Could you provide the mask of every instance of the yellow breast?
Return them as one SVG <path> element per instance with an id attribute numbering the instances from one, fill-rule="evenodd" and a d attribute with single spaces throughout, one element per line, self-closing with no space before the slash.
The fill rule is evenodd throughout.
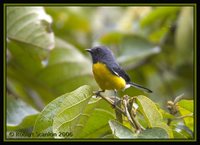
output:
<path id="1" fill-rule="evenodd" d="M 110 72 L 105 64 L 101 63 L 98 62 L 98 63 L 93 64 L 93 71 L 94 77 L 96 81 L 102 90 L 112 90 L 116 89 L 117 90 L 121 90 L 125 88 L 126 84 L 125 80 L 122 78 L 113 74 L 114 73 Z"/>

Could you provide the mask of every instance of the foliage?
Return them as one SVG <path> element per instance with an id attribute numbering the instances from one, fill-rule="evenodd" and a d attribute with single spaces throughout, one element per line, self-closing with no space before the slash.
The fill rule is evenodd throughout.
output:
<path id="1" fill-rule="evenodd" d="M 193 8 L 180 6 L 158 7 L 75 7 L 71 6 L 61 7 L 34 7 L 26 6 L 20 7 L 6 6 L 6 40 L 7 64 L 6 69 L 7 81 L 6 106 L 7 112 L 6 139 L 13 139 L 17 138 L 40 139 L 44 138 L 53 139 L 74 138 L 78 139 L 82 138 L 131 139 L 190 139 L 194 138 L 195 126 L 195 120 L 193 115 L 195 104 L 193 100 L 194 93 L 193 76 L 194 72 L 193 57 L 193 32 Z M 94 98 L 92 91 L 99 89 L 93 78 L 91 68 L 92 65 L 89 56 L 84 49 L 89 48 L 98 44 L 105 45 L 112 49 L 119 63 L 128 73 L 133 81 L 141 84 L 153 90 L 153 94 L 146 94 L 131 87 L 123 92 L 119 92 L 119 96 L 123 96 L 127 95 L 135 101 L 131 107 L 130 115 L 137 121 L 142 130 L 138 131 L 135 127 L 130 124 L 127 114 L 123 115 L 123 122 L 121 123 L 115 119 L 115 109 L 101 98 Z M 112 92 L 107 91 L 102 95 L 107 96 L 112 96 Z M 184 93 L 181 97 L 177 95 Z"/>

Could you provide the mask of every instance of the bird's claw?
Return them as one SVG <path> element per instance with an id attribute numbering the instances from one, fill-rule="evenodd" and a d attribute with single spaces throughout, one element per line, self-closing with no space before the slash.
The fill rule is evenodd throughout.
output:
<path id="1" fill-rule="evenodd" d="M 102 95 L 100 93 L 104 91 L 94 91 L 93 94 L 95 94 L 96 98 L 100 97 Z"/>

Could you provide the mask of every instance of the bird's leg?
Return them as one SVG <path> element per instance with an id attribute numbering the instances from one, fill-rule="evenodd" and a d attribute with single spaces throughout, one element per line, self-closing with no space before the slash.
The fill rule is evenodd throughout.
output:
<path id="1" fill-rule="evenodd" d="M 115 107 L 120 103 L 120 99 L 119 101 L 117 94 L 117 90 L 114 90 L 114 107 Z"/>
<path id="2" fill-rule="evenodd" d="M 93 93 L 96 95 L 96 98 L 102 95 L 99 93 L 104 92 L 106 91 L 104 90 L 99 90 L 101 91 L 97 91 Z"/>
<path id="3" fill-rule="evenodd" d="M 122 115 L 123 114 L 116 109 L 117 108 L 121 108 L 121 99 L 118 98 L 117 94 L 117 90 L 114 90 L 114 95 L 115 95 L 113 107 L 115 108 L 115 112 L 116 118 L 120 123 L 123 123 Z"/>
<path id="4" fill-rule="evenodd" d="M 118 91 L 114 90 L 114 107 L 116 107 L 117 103 L 117 92 Z"/>

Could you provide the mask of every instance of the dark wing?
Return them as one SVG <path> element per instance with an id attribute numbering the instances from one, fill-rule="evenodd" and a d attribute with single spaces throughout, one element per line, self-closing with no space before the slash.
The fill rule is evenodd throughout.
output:
<path id="1" fill-rule="evenodd" d="M 130 78 L 126 72 L 117 64 L 113 64 L 108 66 L 107 64 L 108 69 L 113 73 L 113 74 L 123 78 L 126 82 L 131 82 Z"/>

